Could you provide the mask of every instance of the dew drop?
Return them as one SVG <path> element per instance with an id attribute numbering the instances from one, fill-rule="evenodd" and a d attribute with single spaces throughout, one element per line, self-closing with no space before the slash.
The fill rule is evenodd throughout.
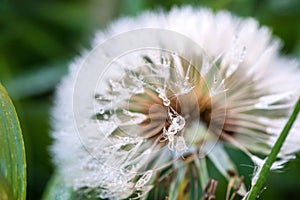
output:
<path id="1" fill-rule="evenodd" d="M 139 75 L 138 78 L 138 79 L 143 80 L 144 78 L 144 76 L 143 75 Z"/>
<path id="2" fill-rule="evenodd" d="M 172 124 L 179 130 L 182 130 L 185 125 L 185 119 L 181 116 L 180 115 L 176 117 L 172 120 Z"/>
<path id="3" fill-rule="evenodd" d="M 153 174 L 153 171 L 152 170 L 148 170 L 137 182 L 135 186 L 135 188 L 140 188 L 144 186 L 151 178 Z"/>
<path id="4" fill-rule="evenodd" d="M 137 87 L 133 89 L 132 92 L 134 94 L 143 94 L 145 92 L 143 87 Z"/>
<path id="5" fill-rule="evenodd" d="M 186 150 L 187 148 L 184 137 L 182 136 L 178 136 L 177 139 L 176 143 L 175 148 L 177 152 L 182 152 Z"/>
<path id="6" fill-rule="evenodd" d="M 216 74 L 214 74 L 214 83 L 215 85 L 218 81 Z"/>
<path id="7" fill-rule="evenodd" d="M 100 198 L 105 199 L 109 197 L 110 195 L 110 193 L 106 190 L 102 190 L 101 194 L 100 195 L 99 194 Z"/>
<path id="8" fill-rule="evenodd" d="M 163 103 L 165 106 L 169 106 L 170 104 L 170 100 L 166 98 L 163 99 Z"/>
<path id="9" fill-rule="evenodd" d="M 162 66 L 166 68 L 170 66 L 170 62 L 169 59 L 165 58 L 167 57 L 162 56 L 161 59 Z"/>
<path id="10" fill-rule="evenodd" d="M 104 108 L 100 108 L 99 110 L 99 114 L 102 114 L 100 115 L 104 114 L 105 110 Z"/>
<path id="11" fill-rule="evenodd" d="M 109 80 L 109 82 L 113 91 L 117 91 L 121 89 L 122 88 L 120 83 L 112 80 Z"/>
<path id="12" fill-rule="evenodd" d="M 240 63 L 244 61 L 246 53 L 246 47 L 244 46 L 241 53 L 239 57 L 239 61 Z"/>
<path id="13" fill-rule="evenodd" d="M 171 135 L 175 135 L 176 134 L 178 129 L 172 124 L 171 124 L 168 129 L 166 133 L 168 136 Z M 168 138 L 170 140 L 173 138 Z"/>
<path id="14" fill-rule="evenodd" d="M 102 104 L 105 104 L 111 101 L 112 99 L 112 97 L 102 95 L 98 95 L 95 97 L 96 99 L 97 100 Z"/>
<path id="15" fill-rule="evenodd" d="M 161 94 L 162 92 L 162 88 L 158 87 L 156 90 L 157 93 Z"/>

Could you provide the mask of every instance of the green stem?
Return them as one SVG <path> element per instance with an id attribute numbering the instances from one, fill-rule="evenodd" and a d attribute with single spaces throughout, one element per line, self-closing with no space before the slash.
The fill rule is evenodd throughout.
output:
<path id="1" fill-rule="evenodd" d="M 255 184 L 253 184 L 248 194 L 246 199 L 249 200 L 255 200 L 261 190 L 262 186 L 263 186 L 270 171 L 270 169 L 272 165 L 276 159 L 279 152 L 291 128 L 293 124 L 296 119 L 300 109 L 300 98 L 299 98 L 293 111 L 292 114 L 278 138 L 271 151 L 260 170 L 258 176 L 258 178 Z"/>
<path id="2" fill-rule="evenodd" d="M 198 171 L 198 175 L 200 176 L 200 182 L 202 190 L 203 192 L 206 186 L 209 181 L 209 176 L 207 168 L 206 159 L 207 158 L 195 158 L 194 163 L 195 161 L 195 165 Z"/>

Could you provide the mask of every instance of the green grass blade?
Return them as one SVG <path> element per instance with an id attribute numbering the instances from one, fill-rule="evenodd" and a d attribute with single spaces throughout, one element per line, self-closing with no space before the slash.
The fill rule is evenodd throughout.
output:
<path id="1" fill-rule="evenodd" d="M 20 126 L 16 112 L 11 100 L 3 86 L 0 83 L 0 150 L 0 199 L 11 199 L 12 196 L 13 199 L 20 200 L 26 199 L 26 167 L 25 150 Z"/>
<path id="2" fill-rule="evenodd" d="M 196 168 L 198 172 L 197 172 L 199 176 L 201 187 L 203 192 L 209 180 L 209 176 L 207 168 L 206 159 L 207 158 L 195 158 L 195 160 L 194 160 Z"/>
<path id="3" fill-rule="evenodd" d="M 270 169 L 272 165 L 275 161 L 279 152 L 294 122 L 295 121 L 300 110 L 300 98 L 299 98 L 295 107 L 289 119 L 278 138 L 273 147 L 269 155 L 262 166 L 258 173 L 258 177 L 257 181 L 253 184 L 248 194 L 246 199 L 249 200 L 255 200 L 260 192 L 263 186 L 270 171 Z"/>
<path id="4" fill-rule="evenodd" d="M 186 184 L 185 181 L 185 177 L 187 170 L 187 166 L 182 166 L 177 169 L 177 171 L 176 176 L 172 182 L 170 187 L 168 200 L 172 200 L 183 199 L 179 197 L 179 196 L 183 188 L 181 187 Z"/>

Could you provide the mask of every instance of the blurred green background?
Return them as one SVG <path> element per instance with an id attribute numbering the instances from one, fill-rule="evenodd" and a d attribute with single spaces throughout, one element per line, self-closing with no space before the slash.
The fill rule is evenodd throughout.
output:
<path id="1" fill-rule="evenodd" d="M 60 0 L 45 0 L 41 1 L 35 0 L 20 1 L 16 0 L 0 0 L 0 80 L 7 89 L 15 104 L 20 120 L 23 131 L 26 149 L 28 173 L 28 200 L 40 199 L 46 184 L 53 172 L 53 168 L 48 150 L 51 140 L 49 136 L 51 119 L 50 114 L 53 98 L 53 94 L 55 87 L 61 78 L 67 71 L 68 63 L 84 49 L 88 49 L 95 30 L 103 28 L 111 21 L 119 17 L 127 15 L 136 15 L 144 10 L 161 8 L 168 10 L 175 5 L 190 4 L 196 7 L 205 6 L 214 10 L 227 9 L 240 16 L 252 16 L 258 20 L 264 25 L 268 25 L 278 37 L 282 38 L 284 45 L 281 53 L 293 56 L 300 61 L 300 0 L 256 0 L 252 1 L 242 0 L 211 0 L 199 1 L 168 0 L 164 1 L 158 0 L 125 0 L 121 1 L 115 0 Z M 273 173 L 269 176 L 266 190 L 262 191 L 261 199 L 299 199 L 300 179 L 300 161 L 299 157 L 295 160 L 289 163 L 285 169 L 278 173 Z M 246 180 L 249 184 L 252 170 L 251 162 L 241 155 L 236 159 L 240 164 L 239 169 L 242 174 L 246 176 Z M 220 180 L 217 195 L 222 198 L 226 188 L 221 186 L 223 181 L 213 168 L 212 175 Z"/>

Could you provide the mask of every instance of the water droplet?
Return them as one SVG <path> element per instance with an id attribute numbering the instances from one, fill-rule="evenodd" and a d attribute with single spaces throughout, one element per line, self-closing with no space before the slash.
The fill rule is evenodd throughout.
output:
<path id="1" fill-rule="evenodd" d="M 137 182 L 135 186 L 135 188 L 140 188 L 144 186 L 151 178 L 153 174 L 153 170 L 148 170 Z"/>
<path id="2" fill-rule="evenodd" d="M 109 194 L 111 193 L 106 190 L 102 190 L 100 196 L 100 198 L 104 199 L 109 198 L 111 194 Z"/>
<path id="3" fill-rule="evenodd" d="M 127 110 L 123 109 L 123 114 L 124 114 L 130 117 L 131 118 L 127 121 L 121 123 L 121 125 L 128 125 L 139 124 L 146 120 L 147 118 L 147 116 L 141 113 L 131 112 Z"/>
<path id="4" fill-rule="evenodd" d="M 240 63 L 244 61 L 246 53 L 246 47 L 244 46 L 241 53 L 239 57 L 239 61 Z"/>
<path id="5" fill-rule="evenodd" d="M 145 92 L 143 87 L 139 86 L 141 87 L 137 87 L 132 90 L 132 93 L 135 94 L 143 94 Z"/>
<path id="6" fill-rule="evenodd" d="M 168 138 L 169 142 L 168 143 L 168 149 L 172 151 L 174 150 L 174 135 L 169 135 Z"/>
<path id="7" fill-rule="evenodd" d="M 163 99 L 163 103 L 165 106 L 169 106 L 170 104 L 170 100 L 166 98 Z"/>
<path id="8" fill-rule="evenodd" d="M 98 95 L 95 97 L 97 101 L 98 100 L 101 104 L 106 104 L 112 100 L 112 97 L 107 96 L 103 95 Z"/>
<path id="9" fill-rule="evenodd" d="M 166 135 L 170 136 L 171 135 L 175 135 L 176 134 L 178 130 L 177 127 L 176 127 L 172 124 L 171 124 L 168 129 L 166 133 Z M 170 138 L 169 139 L 170 141 Z"/>
<path id="10" fill-rule="evenodd" d="M 185 119 L 181 116 L 180 115 L 176 117 L 172 120 L 172 124 L 179 130 L 182 130 L 185 125 Z"/>
<path id="11" fill-rule="evenodd" d="M 161 89 L 163 88 L 158 87 L 156 90 L 157 93 L 161 94 L 163 90 Z"/>
<path id="12" fill-rule="evenodd" d="M 112 80 L 109 80 L 110 85 L 113 91 L 120 91 L 118 90 L 122 89 L 122 87 L 120 83 Z"/>
<path id="13" fill-rule="evenodd" d="M 99 110 L 99 114 L 101 114 L 101 115 L 105 113 L 105 109 L 104 108 L 100 108 Z"/>
<path id="14" fill-rule="evenodd" d="M 163 88 L 158 87 L 156 90 L 157 94 L 158 92 L 158 97 L 162 99 L 163 101 L 163 103 L 165 106 L 169 106 L 170 104 L 170 100 L 166 97 L 165 90 L 161 89 Z"/>
<path id="15" fill-rule="evenodd" d="M 184 137 L 182 136 L 178 136 L 177 139 L 175 147 L 177 153 L 178 152 L 182 152 L 186 150 L 187 148 Z"/>
<path id="16" fill-rule="evenodd" d="M 163 67 L 168 68 L 170 65 L 170 60 L 167 58 L 163 56 L 161 58 L 161 62 Z"/>
<path id="17" fill-rule="evenodd" d="M 124 109 L 123 109 L 122 112 L 123 110 L 123 114 L 130 116 L 131 111 L 130 113 L 128 110 Z"/>
<path id="18" fill-rule="evenodd" d="M 144 76 L 143 75 L 139 75 L 138 78 L 138 79 L 143 80 L 144 78 Z"/>
<path id="19" fill-rule="evenodd" d="M 218 81 L 218 79 L 216 74 L 214 74 L 214 83 L 215 85 Z"/>

